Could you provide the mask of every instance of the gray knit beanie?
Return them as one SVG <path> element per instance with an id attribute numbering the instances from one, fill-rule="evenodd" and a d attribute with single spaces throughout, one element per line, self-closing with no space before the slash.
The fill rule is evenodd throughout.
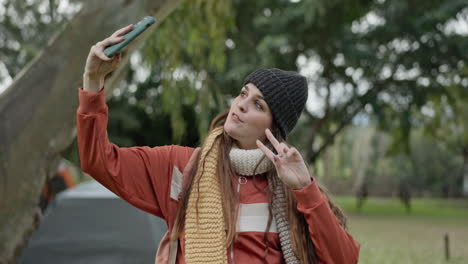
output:
<path id="1" fill-rule="evenodd" d="M 253 72 L 246 77 L 243 84 L 252 83 L 261 91 L 265 99 L 272 112 L 273 118 L 279 127 L 282 136 L 286 139 L 287 134 L 294 128 L 305 106 L 308 95 L 308 88 L 306 78 L 296 72 L 280 70 L 281 69 L 272 68 L 274 69 L 259 69 Z"/>

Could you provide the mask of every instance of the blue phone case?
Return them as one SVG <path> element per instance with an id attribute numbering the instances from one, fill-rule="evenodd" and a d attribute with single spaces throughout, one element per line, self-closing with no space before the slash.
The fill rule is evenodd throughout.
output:
<path id="1" fill-rule="evenodd" d="M 155 23 L 156 20 L 152 17 L 150 16 L 146 16 L 140 21 L 136 24 L 134 26 L 133 30 L 122 36 L 126 39 L 125 40 L 107 47 L 104 49 L 104 53 L 107 57 L 111 57 L 113 56 L 139 35 L 150 26 Z"/>

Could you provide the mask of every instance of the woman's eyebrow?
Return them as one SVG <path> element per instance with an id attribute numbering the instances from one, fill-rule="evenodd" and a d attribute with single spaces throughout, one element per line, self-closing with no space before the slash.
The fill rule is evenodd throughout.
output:
<path id="1" fill-rule="evenodd" d="M 257 95 L 256 98 L 260 99 L 265 100 L 263 96 L 259 95 Z M 249 90 L 249 89 L 247 85 L 245 85 L 244 87 L 248 92 Z"/>

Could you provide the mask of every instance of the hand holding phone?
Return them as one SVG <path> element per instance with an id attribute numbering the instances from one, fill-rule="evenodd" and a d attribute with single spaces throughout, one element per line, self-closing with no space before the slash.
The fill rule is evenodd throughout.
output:
<path id="1" fill-rule="evenodd" d="M 155 23 L 156 20 L 152 17 L 150 16 L 146 16 L 140 21 L 136 24 L 135 24 L 133 29 L 129 32 L 122 36 L 124 40 L 120 42 L 109 46 L 104 49 L 104 54 L 109 58 L 113 56 L 126 46 L 133 40 L 143 32 L 150 26 Z"/>
<path id="2" fill-rule="evenodd" d="M 103 86 L 105 76 L 116 69 L 120 63 L 121 57 L 119 51 L 144 31 L 148 27 L 155 22 L 155 19 L 151 17 L 145 17 L 135 25 L 131 24 L 118 30 L 108 37 L 92 46 L 87 58 L 83 76 L 83 89 L 89 91 L 98 92 Z"/>

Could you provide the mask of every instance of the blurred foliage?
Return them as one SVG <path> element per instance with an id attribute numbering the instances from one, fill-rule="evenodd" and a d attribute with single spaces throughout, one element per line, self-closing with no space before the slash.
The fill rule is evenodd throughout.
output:
<path id="1" fill-rule="evenodd" d="M 137 85 L 133 83 L 127 86 L 128 89 L 116 88 L 114 95 L 108 102 L 109 110 L 109 139 L 113 142 L 120 146 L 142 146 L 146 145 L 153 146 L 174 144 L 173 130 L 176 129 L 171 119 L 173 117 L 170 112 L 165 109 L 163 101 L 166 98 L 160 94 L 160 87 L 162 82 L 160 78 L 148 78 Z M 196 118 L 193 106 L 193 101 L 188 103 L 184 100 L 187 97 L 179 96 L 178 105 L 181 117 L 190 128 L 196 128 Z M 181 145 L 195 147 L 199 141 L 198 137 L 198 133 L 186 133 L 183 138 L 179 141 Z M 187 86 L 191 85 L 186 81 L 180 80 L 175 89 L 189 89 L 183 86 L 183 82 Z M 136 71 L 130 70 L 128 80 L 134 80 Z"/>
<path id="2" fill-rule="evenodd" d="M 374 74 L 382 77 L 385 92 L 381 93 L 375 101 L 371 102 L 373 112 L 378 118 L 381 128 L 392 131 L 394 141 L 390 151 L 394 153 L 401 151 L 410 152 L 410 136 L 411 128 L 421 126 L 417 116 L 424 110 L 434 111 L 432 103 L 441 99 L 452 93 L 468 93 L 468 73 L 466 63 L 467 55 L 464 48 L 468 43 L 467 35 L 457 34 L 449 25 L 456 20 L 468 22 L 468 4 L 464 1 L 452 1 L 448 2 L 432 1 L 419 1 L 410 3 L 403 1 L 386 1 L 375 12 L 383 17 L 386 24 L 363 36 L 363 41 L 375 45 L 367 45 L 372 48 L 364 52 L 376 58 L 375 64 L 369 66 L 380 70 Z M 381 39 L 388 44 L 383 46 L 375 40 Z M 362 65 L 361 61 L 356 61 L 356 65 Z"/>
<path id="3" fill-rule="evenodd" d="M 183 135 L 187 132 L 205 134 L 212 117 L 213 107 L 217 111 L 226 107 L 226 102 L 221 99 L 223 91 L 215 83 L 207 84 L 210 80 L 209 73 L 205 70 L 210 69 L 216 72 L 222 72 L 225 68 L 226 57 L 225 53 L 226 47 L 224 41 L 228 32 L 233 26 L 233 8 L 230 0 L 195 0 L 184 2 L 167 18 L 147 41 L 143 53 L 144 63 L 151 69 L 151 75 L 158 75 L 161 82 L 161 105 L 164 112 L 170 115 L 174 142 L 181 143 Z M 196 118 L 199 124 L 192 127 L 188 126 L 183 117 L 183 109 L 187 105 L 193 107 L 198 106 Z M 200 128 L 197 133 L 193 128 Z"/>
<path id="4" fill-rule="evenodd" d="M 428 136 L 422 128 L 413 131 L 414 136 L 410 143 L 411 153 L 400 152 L 388 156 L 388 149 L 392 147 L 392 138 L 388 132 L 378 131 L 376 127 L 360 126 L 348 126 L 338 137 L 335 144 L 327 150 L 317 163 L 319 179 L 335 193 L 353 195 L 357 190 L 355 185 L 357 178 L 361 176 L 357 171 L 362 170 L 363 180 L 368 186 L 370 196 L 397 196 L 400 183 L 405 182 L 411 186 L 412 195 L 418 197 L 460 197 L 462 193 L 462 183 L 463 177 L 462 173 L 463 161 L 457 149 L 446 145 L 443 141 L 434 141 L 432 137 Z"/>
<path id="5" fill-rule="evenodd" d="M 445 145 L 462 155 L 466 162 L 468 162 L 468 93 L 467 86 L 455 86 L 449 88 L 444 96 L 432 98 L 425 104 L 427 105 L 419 115 L 416 115 L 418 121 L 422 123 L 425 129 L 426 134 L 436 139 L 440 143 Z"/>
<path id="6" fill-rule="evenodd" d="M 154 33 L 154 37 L 148 42 L 143 56 L 152 75 L 159 75 L 162 80 L 161 91 L 163 110 L 171 115 L 175 143 L 180 142 L 183 131 L 189 131 L 180 113 L 184 102 L 193 106 L 196 111 L 198 133 L 203 136 L 211 119 L 228 106 L 232 95 L 236 95 L 242 84 L 242 79 L 249 73 L 259 67 L 277 67 L 288 70 L 299 70 L 309 78 L 312 94 L 320 105 L 319 111 L 308 110 L 291 138 L 291 143 L 303 146 L 308 160 L 312 163 L 326 147 L 333 143 L 335 138 L 359 113 L 374 116 L 382 129 L 390 130 L 394 138 L 390 153 L 409 152 L 410 129 L 419 125 L 412 120 L 430 100 L 444 96 L 451 89 L 466 89 L 468 78 L 464 62 L 467 56 L 463 48 L 468 44 L 465 36 L 452 32 L 448 26 L 453 20 L 465 16 L 467 5 L 465 1 L 419 1 L 410 5 L 405 1 L 248 1 L 217 2 L 215 7 L 208 1 L 184 2 Z M 318 64 L 318 70 L 311 70 L 309 65 Z M 217 13 L 212 16 L 202 12 Z M 190 81 L 188 85 L 180 80 Z"/>
<path id="7" fill-rule="evenodd" d="M 0 3 L 0 62 L 6 69 L 10 77 L 16 76 L 22 68 L 34 58 L 48 42 L 52 35 L 58 33 L 65 24 L 77 10 L 78 4 L 67 1 L 45 0 L 24 1 L 10 0 L 2 0 Z M 0 74 L 0 82 L 7 76 L 4 74 Z"/>

